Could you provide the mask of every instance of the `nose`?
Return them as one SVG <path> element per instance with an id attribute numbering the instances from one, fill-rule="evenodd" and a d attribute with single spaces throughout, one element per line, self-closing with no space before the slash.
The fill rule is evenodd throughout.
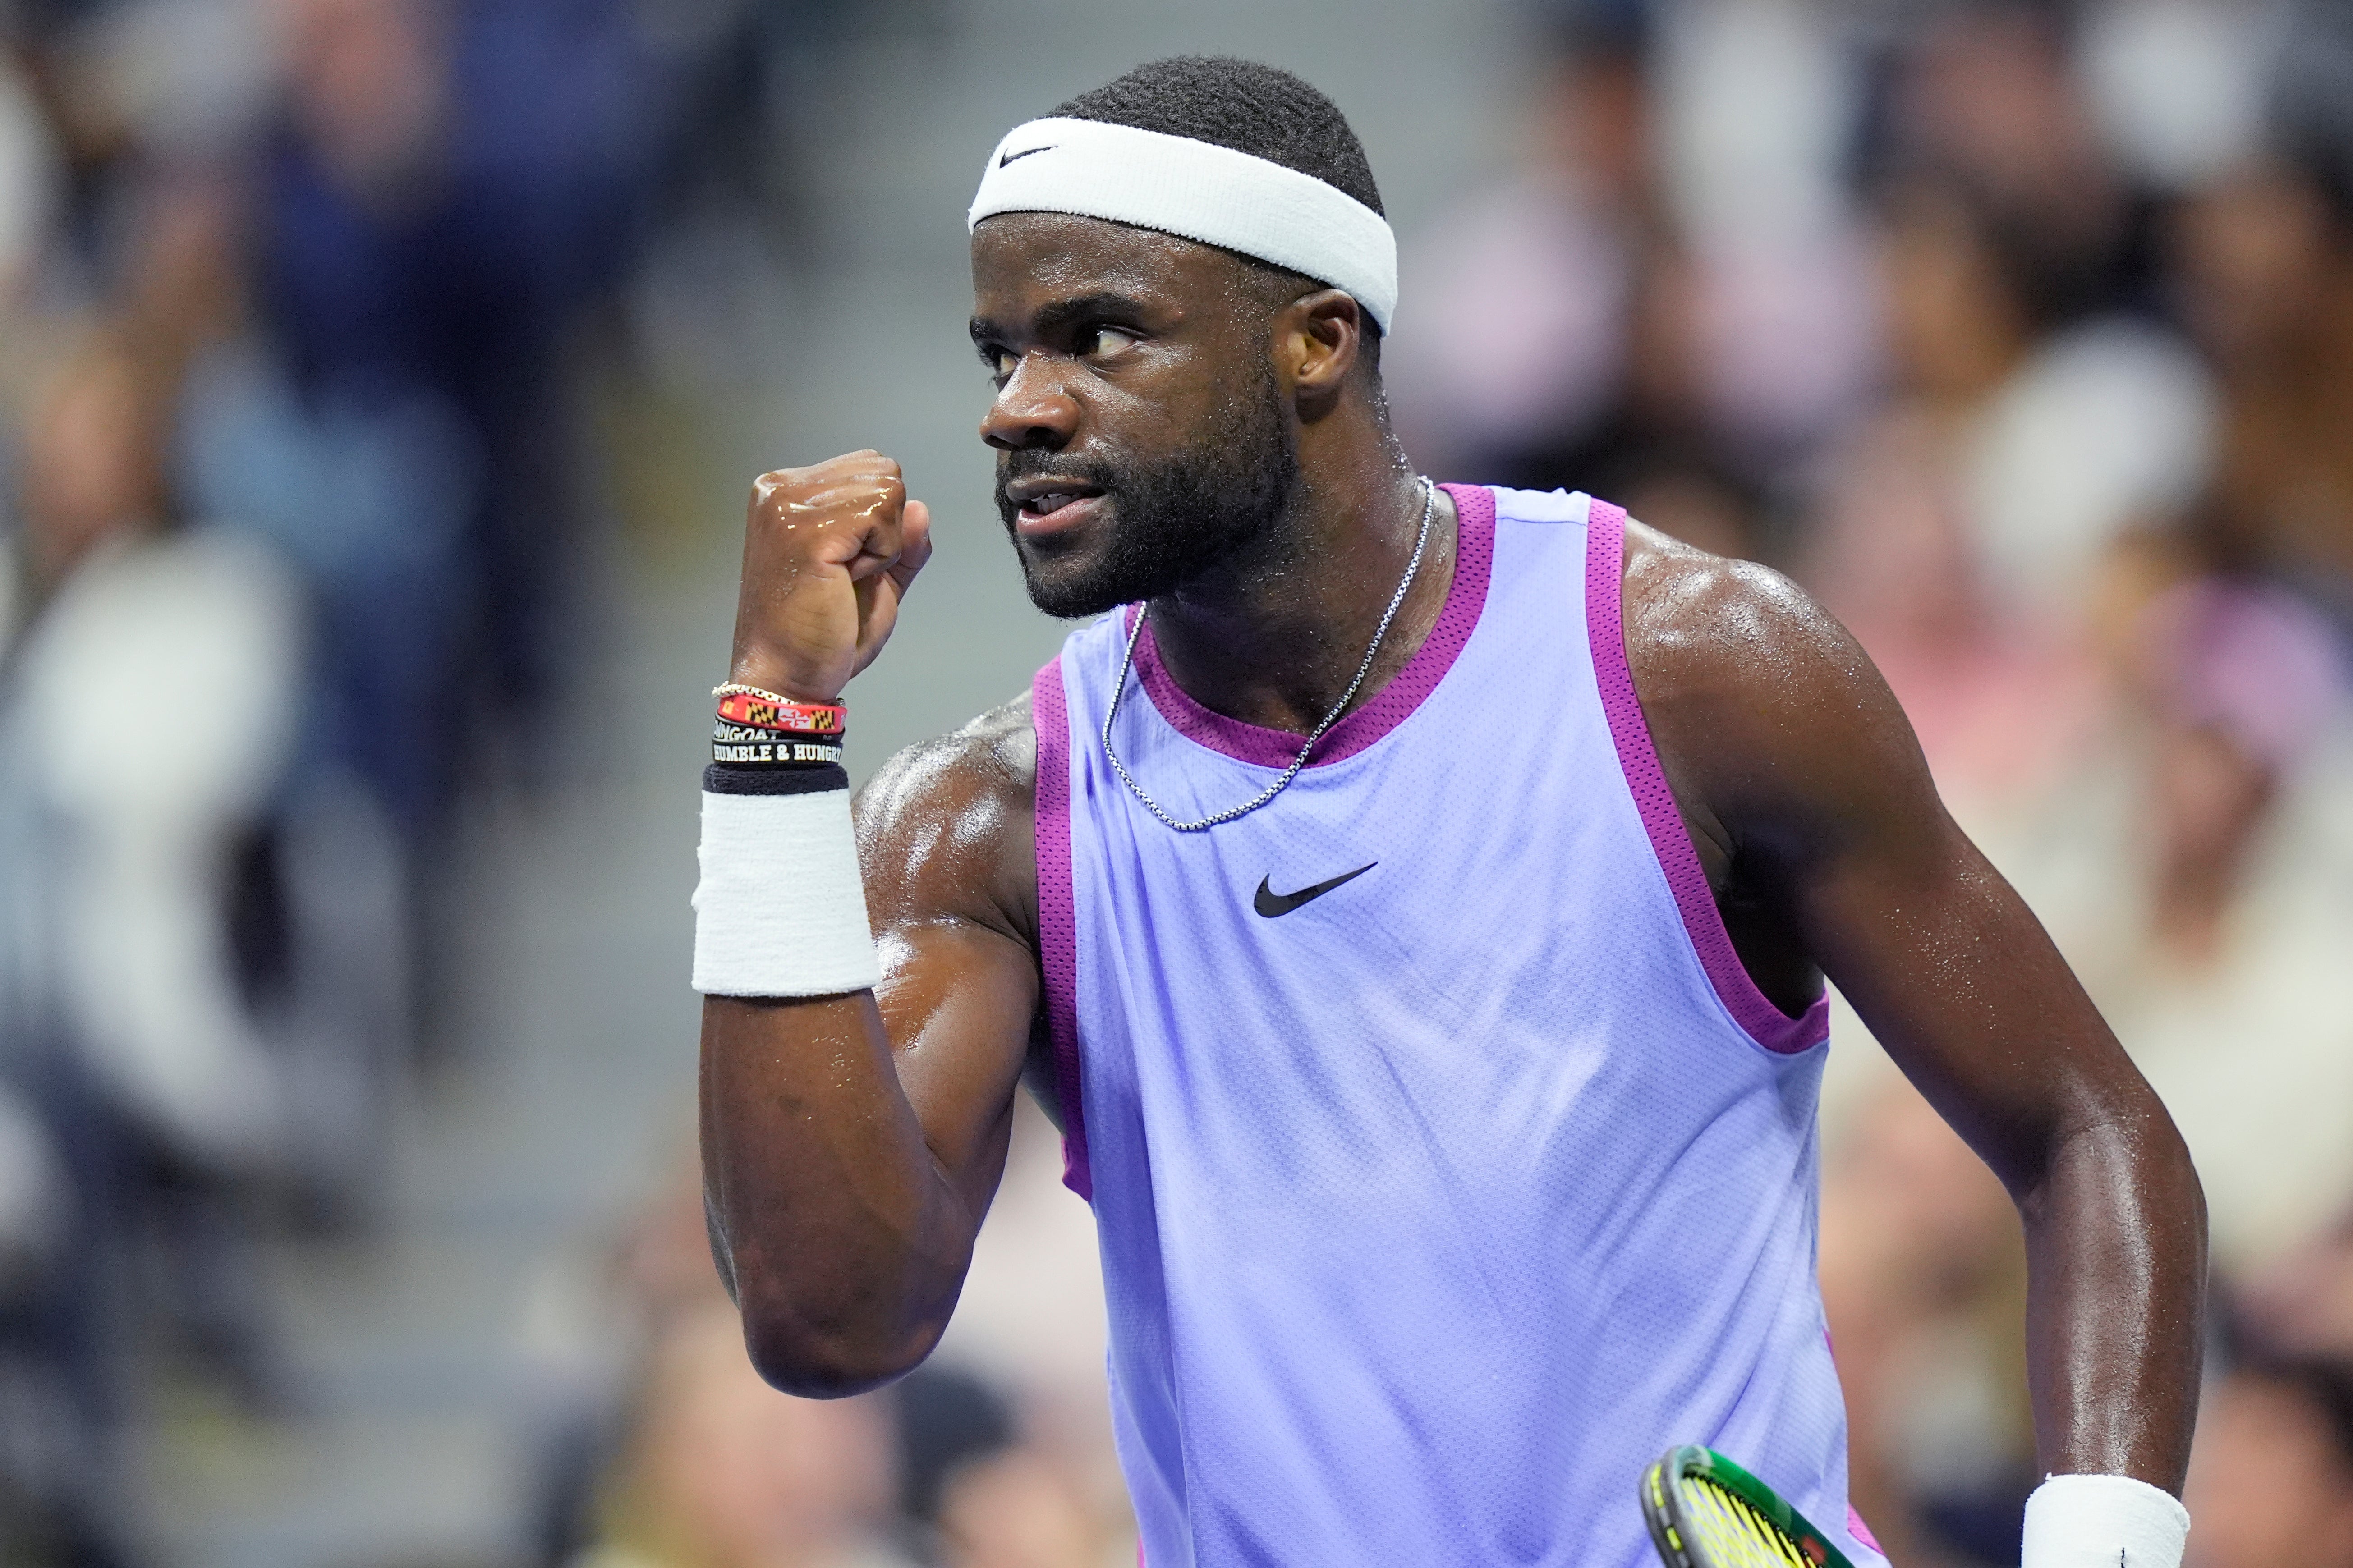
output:
<path id="1" fill-rule="evenodd" d="M 1079 406 L 1061 386 L 1043 355 L 1023 355 L 997 394 L 978 428 L 982 439 L 991 447 L 1007 452 L 1036 448 L 1060 449 L 1073 439 L 1080 416 Z"/>

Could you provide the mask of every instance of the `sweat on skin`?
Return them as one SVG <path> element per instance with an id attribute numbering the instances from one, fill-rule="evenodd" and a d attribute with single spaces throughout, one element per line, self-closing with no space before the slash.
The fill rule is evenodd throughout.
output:
<path id="1" fill-rule="evenodd" d="M 1607 569 L 1622 606 L 1619 652 L 1672 814 L 1660 831 L 1680 827 L 1709 915 L 1763 1003 L 1797 1017 L 1835 980 L 1905 1070 L 2005 1182 L 2025 1219 L 2032 1278 L 2027 1330 L 2039 1447 L 2046 1469 L 2179 1489 L 2196 1403 L 2202 1311 L 2203 1222 L 2196 1179 L 2177 1133 L 2027 910 L 1944 814 L 1900 710 L 1845 630 L 1773 573 L 1705 555 L 1630 523 Z M 974 228 L 974 336 L 996 387 L 980 434 L 998 454 L 998 501 L 1034 598 L 1064 615 L 1143 603 L 1157 671 L 1199 713 L 1247 729 L 1303 736 L 1344 691 L 1411 556 L 1423 497 L 1385 421 L 1368 316 L 1345 290 L 1296 284 L 1228 250 L 1123 223 L 1070 214 L 1004 212 Z M 879 984 L 843 994 L 706 996 L 701 1095 L 712 1236 L 761 1372 L 780 1387 L 823 1395 L 873 1386 L 918 1363 L 944 1330 L 1004 1160 L 1015 1091 L 1025 1080 L 1071 1134 L 1041 974 L 1052 962 L 1040 892 L 1040 799 L 1070 800 L 1075 734 L 1040 737 L 1037 708 L 1022 700 L 890 761 L 860 795 L 855 820 L 864 905 L 882 953 Z M 828 701 L 879 652 L 930 549 L 929 518 L 887 459 L 869 451 L 762 477 L 751 507 L 732 679 L 804 700 Z M 1485 522 L 1451 495 L 1356 707 L 1375 703 L 1432 638 L 1473 544 L 1508 576 L 1522 522 Z M 1138 1420 L 1124 1454 L 1155 1561 L 1225 1561 L 1201 1498 L 1153 1500 L 1170 1473 Z M 1109 1265 L 1149 1210 L 1101 1174 L 1093 1194 Z M 1496 820 L 1516 781 L 1498 779 L 1475 804 L 1490 831 L 1542 853 L 1547 822 Z M 1222 1450 L 1229 1480 L 1299 1456 Z M 1262 929 L 1293 931 L 1344 907 L 1345 891 Z M 1167 1280 L 1186 1279 L 1183 1234 L 1156 1239 Z M 1386 1388 L 1412 1388 L 1410 1366 L 1373 1361 Z M 1488 1502 L 1505 1534 L 1529 1500 Z M 1123 710 L 1163 725 L 1158 697 Z M 1586 1331 L 1567 1316 L 1550 1325 L 1561 1343 Z M 1236 826 L 1275 820 L 1289 795 Z"/>

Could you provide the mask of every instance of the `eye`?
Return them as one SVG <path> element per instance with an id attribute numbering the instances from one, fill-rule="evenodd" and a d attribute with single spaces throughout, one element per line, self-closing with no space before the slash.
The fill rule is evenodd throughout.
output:
<path id="1" fill-rule="evenodd" d="M 980 355 L 992 380 L 1000 387 L 1010 378 L 1018 363 L 1018 357 L 1006 349 L 996 347 L 985 347 L 980 350 Z"/>
<path id="2" fill-rule="evenodd" d="M 1114 327 L 1095 326 L 1084 329 L 1077 336 L 1074 347 L 1079 357 L 1088 359 L 1103 359 L 1113 357 L 1134 346 L 1138 340 L 1134 334 Z"/>

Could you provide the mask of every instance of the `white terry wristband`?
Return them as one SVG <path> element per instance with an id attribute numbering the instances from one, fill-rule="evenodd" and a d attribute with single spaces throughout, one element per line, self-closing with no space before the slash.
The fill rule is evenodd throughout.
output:
<path id="1" fill-rule="evenodd" d="M 2021 1568 L 2180 1568 L 2190 1521 L 2185 1507 L 2165 1490 L 2132 1478 L 2110 1475 L 2051 1475 L 2031 1496 L 2025 1507 Z"/>
<path id="2" fill-rule="evenodd" d="M 782 997 L 834 994 L 872 988 L 881 974 L 865 905 L 847 788 L 799 794 L 750 795 L 702 793 L 700 880 L 692 900 L 697 912 L 693 989 L 707 994 Z"/>

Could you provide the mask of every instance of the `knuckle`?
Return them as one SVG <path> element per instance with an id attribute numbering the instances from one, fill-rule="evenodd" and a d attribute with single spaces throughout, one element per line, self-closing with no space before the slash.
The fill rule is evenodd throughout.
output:
<path id="1" fill-rule="evenodd" d="M 905 504 L 905 485 L 899 464 L 871 450 L 838 456 L 807 467 L 776 468 L 761 474 L 752 483 L 752 504 L 759 513 L 771 519 L 789 510 L 840 518 L 874 510 L 878 505 L 893 514 Z"/>
<path id="2" fill-rule="evenodd" d="M 755 502 L 765 510 L 772 511 L 791 504 L 805 495 L 810 488 L 807 469 L 786 468 L 769 471 L 754 481 L 754 495 Z"/>

